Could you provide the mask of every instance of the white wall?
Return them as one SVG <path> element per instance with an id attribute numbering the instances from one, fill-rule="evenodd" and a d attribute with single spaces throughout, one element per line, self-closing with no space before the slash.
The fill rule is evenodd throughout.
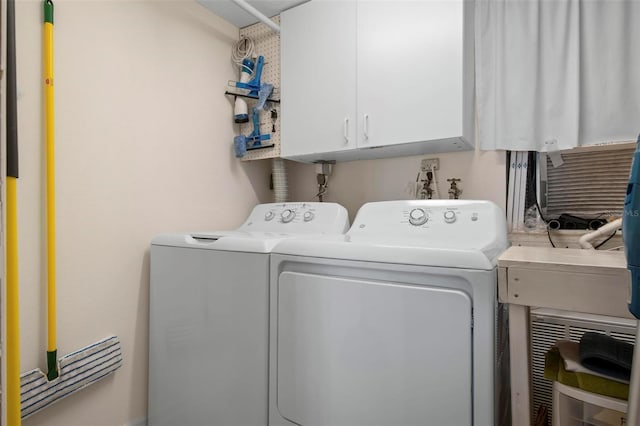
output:
<path id="1" fill-rule="evenodd" d="M 329 188 L 324 201 L 333 201 L 344 205 L 349 211 L 352 221 L 358 209 L 364 202 L 414 198 L 415 179 L 420 169 L 421 159 L 436 157 L 440 159 L 440 168 L 437 172 L 438 186 L 442 198 L 448 198 L 449 184 L 447 178 L 461 178 L 459 185 L 463 190 L 461 198 L 468 199 L 484 199 L 493 201 L 504 209 L 506 204 L 506 169 L 504 152 L 488 152 L 476 151 L 405 157 L 387 159 L 355 161 L 337 164 L 329 181 Z M 288 167 L 291 196 L 292 200 L 309 201 L 318 193 L 314 165 L 287 162 Z"/>
<path id="2" fill-rule="evenodd" d="M 201 229 L 223 229 L 238 225 L 255 203 L 270 200 L 268 186 L 269 162 L 239 164 L 232 155 L 232 104 L 223 94 L 227 80 L 235 78 L 236 71 L 229 61 L 231 46 L 237 40 L 238 30 L 192 1 L 55 1 L 55 73 L 57 137 L 58 271 L 58 354 L 62 356 L 113 333 L 121 339 L 125 365 L 112 376 L 25 420 L 24 425 L 75 426 L 123 425 L 146 416 L 149 260 L 148 248 L 151 237 L 160 232 Z M 21 175 L 19 180 L 20 272 L 22 371 L 45 367 L 46 346 L 44 252 L 44 195 L 41 68 L 42 2 L 23 0 L 17 2 L 19 124 Z"/>

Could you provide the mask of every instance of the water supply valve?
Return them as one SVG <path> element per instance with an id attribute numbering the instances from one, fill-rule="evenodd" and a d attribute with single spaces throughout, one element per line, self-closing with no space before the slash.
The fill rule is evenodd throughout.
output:
<path id="1" fill-rule="evenodd" d="M 452 183 L 448 192 L 449 196 L 449 199 L 458 199 L 462 192 L 462 191 L 463 190 L 458 187 L 457 182 L 461 182 L 461 178 L 452 178 L 446 180 Z"/>

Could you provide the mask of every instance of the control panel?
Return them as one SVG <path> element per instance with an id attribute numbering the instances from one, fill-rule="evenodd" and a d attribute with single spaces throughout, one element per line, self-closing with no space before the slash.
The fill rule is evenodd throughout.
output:
<path id="1" fill-rule="evenodd" d="M 420 227 L 429 228 L 433 226 L 438 226 L 442 224 L 452 225 L 456 223 L 461 215 L 472 222 L 477 222 L 480 215 L 478 211 L 469 212 L 465 210 L 461 210 L 459 206 L 451 205 L 447 207 L 439 206 L 427 206 L 400 209 L 401 216 L 398 216 L 397 224 L 408 223 L 415 227 Z"/>
<path id="2" fill-rule="evenodd" d="M 348 214 L 345 208 L 338 204 L 332 203 L 306 202 L 308 203 L 278 203 L 260 204 L 255 207 L 246 221 L 238 230 L 250 232 L 310 233 L 345 233 L 349 228 Z"/>
<path id="3" fill-rule="evenodd" d="M 353 237 L 363 236 L 367 238 L 394 241 L 407 238 L 420 245 L 450 247 L 464 247 L 483 246 L 494 239 L 506 239 L 506 223 L 505 216 L 501 209 L 489 201 L 455 200 L 405 200 L 367 203 L 361 207 L 348 234 Z"/>

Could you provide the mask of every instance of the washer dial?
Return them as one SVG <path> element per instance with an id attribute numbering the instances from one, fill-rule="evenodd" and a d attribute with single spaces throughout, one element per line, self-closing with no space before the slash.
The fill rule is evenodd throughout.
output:
<path id="1" fill-rule="evenodd" d="M 428 216 L 423 209 L 419 208 L 412 209 L 409 215 L 409 223 L 415 226 L 419 226 L 425 224 L 428 220 Z"/>
<path id="2" fill-rule="evenodd" d="M 282 211 L 281 215 L 281 219 L 283 223 L 287 223 L 291 222 L 295 218 L 296 214 L 295 210 L 290 209 L 286 209 Z"/>
<path id="3" fill-rule="evenodd" d="M 265 221 L 270 221 L 275 217 L 275 213 L 272 211 L 267 211 L 269 212 L 265 213 Z"/>
<path id="4" fill-rule="evenodd" d="M 447 223 L 453 223 L 456 221 L 457 217 L 455 212 L 450 210 L 444 212 L 444 221 Z"/>
<path id="5" fill-rule="evenodd" d="M 303 218 L 305 222 L 308 222 L 314 219 L 315 216 L 313 212 L 312 211 L 308 211 L 304 213 Z"/>

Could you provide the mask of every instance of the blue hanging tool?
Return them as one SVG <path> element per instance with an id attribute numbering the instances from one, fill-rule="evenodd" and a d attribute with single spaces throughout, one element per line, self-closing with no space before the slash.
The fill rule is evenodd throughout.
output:
<path id="1" fill-rule="evenodd" d="M 264 64 L 264 56 L 259 56 L 256 62 L 253 72 L 252 79 L 246 82 L 241 81 L 235 83 L 235 86 L 242 89 L 249 90 L 248 96 L 255 96 L 258 100 L 257 104 L 252 110 L 253 132 L 247 136 L 241 135 L 234 137 L 234 149 L 236 158 L 240 158 L 245 155 L 247 150 L 251 150 L 271 147 L 275 144 L 262 145 L 262 141 L 270 140 L 270 134 L 260 134 L 259 111 L 265 107 L 266 103 L 273 90 L 273 85 L 266 83 L 261 83 L 261 76 Z M 240 122 L 238 118 L 240 114 L 236 114 L 236 122 Z"/>
<path id="2" fill-rule="evenodd" d="M 261 83 L 261 76 L 264 64 L 264 56 L 259 56 L 255 65 L 255 69 L 252 61 L 248 59 L 243 60 L 243 73 L 240 82 L 235 82 L 235 87 L 248 90 L 247 96 L 254 97 L 258 99 L 256 106 L 259 109 L 264 109 L 267 101 L 269 97 L 272 93 L 274 88 L 272 84 L 268 83 Z M 246 77 L 246 72 L 252 70 L 253 70 L 252 79 L 248 81 L 243 81 Z M 243 122 L 241 121 L 236 121 L 237 122 Z"/>
<path id="3" fill-rule="evenodd" d="M 264 64 L 264 56 L 259 56 L 255 65 L 255 68 L 253 72 L 253 77 L 250 81 L 246 82 L 236 82 L 235 85 L 238 88 L 245 89 L 251 91 L 247 94 L 250 96 L 258 96 L 261 86 L 261 76 Z"/>
<path id="4" fill-rule="evenodd" d="M 639 135 L 632 165 L 625 202 L 623 216 L 623 237 L 628 267 L 631 273 L 631 302 L 629 305 L 629 310 L 635 317 L 640 319 L 640 135 Z"/>
<path id="5" fill-rule="evenodd" d="M 255 106 L 252 110 L 253 132 L 247 136 L 241 135 L 234 137 L 234 144 L 235 156 L 239 158 L 243 157 L 246 153 L 247 150 L 251 150 L 271 147 L 275 145 L 273 144 L 262 145 L 262 141 L 270 140 L 270 134 L 260 134 L 259 111 Z"/>
<path id="6" fill-rule="evenodd" d="M 245 100 L 240 97 L 235 97 L 234 114 L 234 123 L 246 123 L 250 120 L 247 112 L 247 104 Z M 248 83 L 251 79 L 253 72 L 254 67 L 254 63 L 250 58 L 245 58 L 242 62 L 240 67 L 241 71 L 240 83 Z"/>

